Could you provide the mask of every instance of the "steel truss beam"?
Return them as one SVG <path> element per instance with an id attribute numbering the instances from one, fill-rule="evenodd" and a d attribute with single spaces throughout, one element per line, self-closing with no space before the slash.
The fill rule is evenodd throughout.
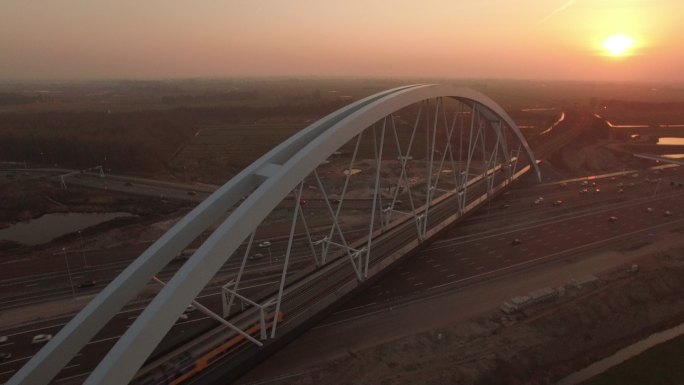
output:
<path id="1" fill-rule="evenodd" d="M 231 210 L 232 212 L 190 257 L 128 329 L 88 378 L 86 384 L 114 385 L 128 382 L 190 303 L 219 269 L 277 205 L 292 191 L 297 191 L 294 216 L 277 303 L 253 304 L 263 312 L 268 307 L 279 308 L 288 266 L 295 221 L 299 214 L 300 198 L 304 179 L 341 146 L 356 137 L 360 138 L 363 131 L 382 120 L 380 131 L 373 139 L 378 140 L 375 188 L 370 235 L 372 235 L 376 209 L 382 209 L 378 187 L 383 145 L 387 135 L 396 134 L 392 113 L 414 104 L 425 104 L 425 118 L 427 172 L 424 211 L 418 216 L 412 197 L 410 201 L 419 237 L 425 236 L 430 204 L 440 178 L 433 179 L 432 172 L 437 142 L 437 122 L 443 110 L 444 98 L 454 98 L 472 108 L 470 127 L 466 129 L 464 114 L 455 113 L 451 127 L 458 127 L 459 149 L 463 148 L 465 131 L 469 130 L 466 159 L 459 153 L 459 169 L 466 161 L 466 168 L 460 170 L 461 179 L 457 180 L 460 210 L 464 211 L 470 168 L 476 150 L 487 160 L 485 121 L 504 123 L 517 139 L 535 171 L 540 176 L 532 151 L 511 118 L 491 99 L 474 90 L 445 85 L 411 85 L 382 92 L 351 104 L 321 119 L 285 141 L 253 163 L 202 202 L 136 259 L 75 317 L 40 351 L 9 380 L 10 385 L 46 385 L 91 338 L 167 264 L 196 238 Z M 359 250 L 352 249 L 344 239 L 339 224 L 335 219 L 326 242 L 322 244 L 321 263 L 325 263 L 328 246 L 332 244 L 332 234 L 337 231 L 359 278 L 364 279 L 367 272 L 372 240 Z M 411 151 L 403 153 L 399 147 L 402 177 L 410 188 L 405 164 Z M 493 162 L 500 150 L 506 159 L 513 159 L 506 150 L 505 141 L 498 137 Z M 344 197 L 340 199 L 336 211 L 325 196 L 326 205 L 336 219 Z M 269 336 L 274 337 L 278 320 L 274 318 Z M 433 116 L 429 116 L 431 99 L 437 100 Z M 421 122 L 417 118 L 411 142 Z M 315 175 L 321 191 L 325 191 L 320 179 Z M 489 167 L 483 167 L 479 174 L 488 172 Z M 450 144 L 443 150 L 452 152 Z M 243 196 L 248 197 L 238 205 Z"/>

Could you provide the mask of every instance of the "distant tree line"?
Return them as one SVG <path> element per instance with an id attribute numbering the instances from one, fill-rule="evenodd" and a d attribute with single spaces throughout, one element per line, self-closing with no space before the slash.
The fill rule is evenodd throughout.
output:
<path id="1" fill-rule="evenodd" d="M 62 111 L 31 113 L 10 113 L 0 114 L 0 161 L 21 161 L 77 168 L 84 168 L 100 165 L 115 172 L 153 173 L 168 169 L 168 163 L 173 153 L 184 143 L 191 138 L 201 125 L 209 123 L 253 123 L 259 121 L 298 121 L 320 118 L 347 103 L 338 101 L 328 101 L 323 103 L 307 104 L 284 103 L 276 106 L 257 107 L 253 106 L 181 107 L 165 110 L 150 110 L 110 113 L 106 111 L 84 111 L 80 112 Z"/>
<path id="2" fill-rule="evenodd" d="M 222 92 L 210 92 L 197 95 L 195 94 L 167 95 L 161 97 L 161 102 L 164 104 L 193 104 L 216 103 L 238 101 L 257 100 L 259 97 L 259 92 L 254 90 L 248 90 L 244 91 Z"/>
<path id="3" fill-rule="evenodd" d="M 18 93 L 0 93 L 0 106 L 5 106 L 26 104 L 39 102 L 43 98 L 39 95 L 26 95 Z"/>
<path id="4" fill-rule="evenodd" d="M 634 101 L 610 99 L 603 102 L 602 104 L 608 108 L 617 108 L 635 111 L 663 111 L 684 110 L 684 102 L 652 102 Z"/>

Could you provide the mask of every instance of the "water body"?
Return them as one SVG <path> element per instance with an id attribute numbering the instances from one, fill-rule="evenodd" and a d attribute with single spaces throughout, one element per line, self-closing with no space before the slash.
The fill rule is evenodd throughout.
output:
<path id="1" fill-rule="evenodd" d="M 684 138 L 674 137 L 659 137 L 658 140 L 657 144 L 660 145 L 684 145 Z"/>
<path id="2" fill-rule="evenodd" d="M 627 360 L 640 354 L 656 345 L 670 340 L 680 335 L 684 334 L 684 323 L 672 328 L 661 332 L 655 333 L 646 338 L 618 351 L 612 355 L 596 362 L 560 380 L 556 385 L 572 385 L 579 384 L 593 377 L 602 373 L 612 367 L 618 365 Z"/>
<path id="3" fill-rule="evenodd" d="M 47 214 L 35 219 L 14 224 L 7 228 L 0 230 L 0 240 L 7 240 L 20 243 L 27 245 L 35 245 L 48 242 L 57 237 L 73 232 L 120 217 L 131 216 L 133 214 L 122 212 L 113 212 L 111 213 L 63 213 Z"/>

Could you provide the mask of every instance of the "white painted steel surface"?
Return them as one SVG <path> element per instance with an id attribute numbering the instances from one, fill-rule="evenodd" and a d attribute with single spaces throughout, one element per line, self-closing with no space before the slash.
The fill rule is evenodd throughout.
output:
<path id="1" fill-rule="evenodd" d="M 85 384 L 119 384 L 128 382 L 190 303 L 216 272 L 271 211 L 309 174 L 339 148 L 368 127 L 396 111 L 413 104 L 432 98 L 451 97 L 467 103 L 474 102 L 486 108 L 478 111 L 491 121 L 504 121 L 521 144 L 538 176 L 539 170 L 529 146 L 511 118 L 491 99 L 474 90 L 446 85 L 411 85 L 382 92 L 356 102 L 333 113 L 309 126 L 285 141 L 253 163 L 206 199 L 153 244 L 62 329 L 54 338 L 11 378 L 8 384 L 47 384 L 68 362 L 129 300 L 135 296 L 156 273 L 184 249 L 191 241 L 221 218 L 234 206 L 234 211 L 195 252 L 140 315 L 87 379 Z M 248 196 L 239 206 L 235 206 L 243 196 Z"/>

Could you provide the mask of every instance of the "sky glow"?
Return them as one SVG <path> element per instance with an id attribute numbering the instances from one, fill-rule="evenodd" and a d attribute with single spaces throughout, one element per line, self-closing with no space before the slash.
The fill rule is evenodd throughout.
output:
<path id="1" fill-rule="evenodd" d="M 239 76 L 347 76 L 565 79 L 574 80 L 635 80 L 684 81 L 684 47 L 680 37 L 684 29 L 678 17 L 684 14 L 684 2 L 679 0 L 467 0 L 386 1 L 382 0 L 352 0 L 341 2 L 306 0 L 199 0 L 191 2 L 183 0 L 76 0 L 53 2 L 25 0 L 3 0 L 0 6 L 0 79 L 232 77 Z M 629 56 L 617 61 L 606 57 L 605 40 L 616 33 L 622 33 L 634 40 Z"/>

